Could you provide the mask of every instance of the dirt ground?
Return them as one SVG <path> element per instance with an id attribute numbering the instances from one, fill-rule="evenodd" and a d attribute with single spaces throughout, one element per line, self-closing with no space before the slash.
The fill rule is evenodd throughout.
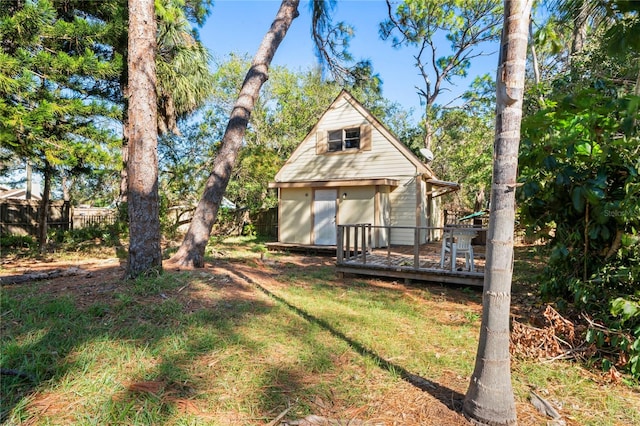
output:
<path id="1" fill-rule="evenodd" d="M 73 274 L 50 279 L 39 288 L 42 292 L 54 296 L 71 295 L 80 307 L 89 306 L 109 296 L 126 284 L 122 279 L 125 269 L 123 261 L 116 258 L 92 258 L 73 260 L 61 260 L 45 259 L 37 261 L 14 258 L 6 258 L 1 261 L 0 281 L 5 289 L 17 284 L 7 284 L 8 279 L 28 273 L 34 274 L 55 271 Z M 377 416 L 365 424 L 402 425 L 465 425 L 469 424 L 460 413 L 469 378 L 460 376 L 453 372 L 445 372 L 439 383 L 429 382 L 428 387 L 406 381 L 390 395 L 384 395 L 373 403 Z M 279 257 L 277 262 L 266 260 L 250 266 L 245 262 L 220 260 L 206 265 L 202 273 L 228 276 L 230 281 L 225 287 L 231 297 L 254 298 L 258 290 L 251 283 L 257 283 L 268 288 L 276 288 L 282 284 L 276 280 L 278 265 L 290 264 L 310 267 L 334 264 L 332 258 L 296 255 Z M 517 403 L 519 425 L 536 425 L 547 424 L 548 419 L 539 414 L 529 402 Z M 391 287 L 411 295 L 417 287 L 401 283 L 358 277 L 359 282 L 369 281 L 371 285 Z M 319 408 L 318 414 L 325 420 L 334 415 L 357 417 L 358 413 L 345 411 L 347 407 L 331 406 L 331 410 Z M 208 299 L 189 296 L 188 290 L 182 292 L 193 304 Z M 165 263 L 164 268 L 167 274 L 179 270 L 175 266 Z M 456 300 L 454 293 L 461 290 L 447 289 L 450 301 Z M 282 420 L 279 424 L 291 424 Z M 448 309 L 442 309 L 443 316 Z M 191 305 L 194 310 L 200 307 Z M 345 277 L 347 281 L 355 278 Z M 479 302 L 476 309 L 481 310 Z M 332 404 L 325 402 L 325 407 Z"/>

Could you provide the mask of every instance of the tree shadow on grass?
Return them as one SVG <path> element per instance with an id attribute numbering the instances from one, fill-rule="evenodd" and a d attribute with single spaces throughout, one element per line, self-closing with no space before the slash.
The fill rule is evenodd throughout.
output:
<path id="1" fill-rule="evenodd" d="M 321 327 L 335 337 L 346 343 L 362 356 L 371 360 L 385 370 L 393 374 L 396 374 L 404 380 L 417 388 L 428 393 L 445 405 L 449 409 L 457 412 L 461 412 L 464 397 L 461 393 L 413 373 L 403 367 L 388 360 L 342 332 L 336 329 L 326 321 L 313 315 L 306 311 L 292 304 L 282 297 L 275 294 L 251 278 L 239 272 L 235 272 L 245 280 L 254 285 L 268 296 L 282 304 L 306 320 Z"/>
<path id="2" fill-rule="evenodd" d="M 193 404 L 189 402 L 198 389 L 188 384 L 194 381 L 187 367 L 190 361 L 209 352 L 219 350 L 228 341 L 244 341 L 237 329 L 245 322 L 267 315 L 275 306 L 267 301 L 247 300 L 245 292 L 223 293 L 208 305 L 196 311 L 189 311 L 190 301 L 201 304 L 195 295 L 191 297 L 180 293 L 184 283 L 178 280 L 169 286 L 154 289 L 150 285 L 137 288 L 132 282 L 108 285 L 109 291 L 103 292 L 100 300 L 91 304 L 83 303 L 68 293 L 61 293 L 60 286 L 53 283 L 49 289 L 46 281 L 22 284 L 9 290 L 4 288 L 1 302 L 2 322 L 1 387 L 0 424 L 12 419 L 20 422 L 44 416 L 52 416 L 61 421 L 74 421 L 74 414 L 69 409 L 68 396 L 56 389 L 86 374 L 97 374 L 96 387 L 106 389 L 93 401 L 74 401 L 74 405 L 91 404 L 91 416 L 98 421 L 123 423 L 168 420 L 178 411 L 188 413 Z M 120 368 L 100 370 L 99 362 L 118 362 L 130 355 L 135 359 L 148 357 L 148 351 L 157 353 L 161 363 Z M 169 350 L 162 345 L 165 339 L 188 334 L 188 327 L 194 325 L 207 330 L 200 337 L 186 342 L 184 346 Z M 93 344 L 96 348 L 84 353 L 85 347 Z M 79 286 L 96 289 L 80 281 Z M 249 350 L 254 353 L 259 350 L 254 347 Z M 177 302 L 178 296 L 186 298 Z"/>
<path id="3" fill-rule="evenodd" d="M 200 398 L 210 391 L 236 405 L 212 420 L 225 422 L 225 415 L 240 416 L 229 420 L 246 421 L 245 410 L 255 419 L 272 418 L 296 399 L 296 415 L 316 411 L 317 407 L 310 405 L 317 396 L 329 401 L 332 395 L 324 390 L 332 384 L 322 383 L 324 370 L 330 377 L 333 366 L 332 347 L 308 334 L 311 327 L 324 330 L 379 366 L 438 399 L 449 409 L 460 412 L 462 395 L 446 387 L 421 377 L 388 360 L 319 319 L 262 289 L 277 305 L 262 296 L 256 299 L 256 287 L 241 282 L 255 283 L 241 273 L 238 282 L 229 276 L 194 271 L 183 275 L 167 272 L 162 276 L 172 283 L 167 287 L 155 287 L 151 281 L 136 286 L 129 282 L 86 285 L 84 291 L 101 292 L 100 302 L 94 302 L 66 296 L 60 286 L 46 295 L 44 283 L 26 285 L 23 291 L 3 297 L 2 366 L 26 372 L 35 378 L 31 381 L 15 376 L 2 381 L 2 422 L 10 416 L 25 421 L 38 416 L 68 416 L 72 423 L 77 414 L 67 410 L 71 401 L 56 402 L 46 398 L 58 396 L 58 387 L 83 375 L 104 374 L 97 386 L 105 391 L 78 412 L 98 422 L 121 424 L 167 422 L 188 418 L 205 420 L 212 415 L 201 411 Z M 279 305 L 304 320 L 284 333 L 289 336 L 285 344 L 294 347 L 303 346 L 291 355 L 298 358 L 289 363 L 266 357 L 263 350 L 269 345 L 242 330 L 251 320 L 267 329 L 272 310 Z M 229 343 L 259 368 L 249 368 L 247 375 L 255 374 L 254 394 L 225 394 L 226 389 L 212 389 L 211 381 L 217 380 L 218 385 L 250 379 L 234 376 L 233 364 L 211 359 L 209 371 L 206 358 L 222 352 Z M 105 344 L 133 354 L 133 361 L 147 358 L 149 350 L 153 356 L 148 366 L 118 367 L 101 373 L 95 363 L 118 358 L 115 354 L 78 356 L 84 346 L 97 342 L 96 351 L 102 351 Z M 196 278 L 215 289 L 217 296 L 206 303 L 191 283 Z M 169 350 L 161 341 L 181 335 L 175 348 Z M 317 373 L 320 381 L 310 384 L 308 378 Z M 199 326 L 200 332 L 192 335 L 189 326 Z M 218 402 L 223 411 L 226 403 Z M 73 400 L 74 405 L 86 403 Z M 301 354 L 310 359 L 300 360 Z"/>

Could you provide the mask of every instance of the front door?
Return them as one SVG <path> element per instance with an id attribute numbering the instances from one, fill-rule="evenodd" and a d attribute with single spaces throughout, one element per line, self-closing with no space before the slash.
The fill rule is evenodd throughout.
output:
<path id="1" fill-rule="evenodd" d="M 329 190 L 316 190 L 314 193 L 314 245 L 336 245 L 337 232 L 336 223 L 336 204 L 337 192 L 334 188 Z"/>

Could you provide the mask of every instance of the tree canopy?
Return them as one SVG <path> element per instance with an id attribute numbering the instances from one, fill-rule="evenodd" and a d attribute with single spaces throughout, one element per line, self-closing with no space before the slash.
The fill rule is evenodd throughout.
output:
<path id="1" fill-rule="evenodd" d="M 569 53 L 570 61 L 535 89 L 523 127 L 523 144 L 520 161 L 522 187 L 519 193 L 520 218 L 528 232 L 548 239 L 550 251 L 548 265 L 541 280 L 541 293 L 561 306 L 583 311 L 609 327 L 609 331 L 593 330 L 588 338 L 606 353 L 611 350 L 618 355 L 605 357 L 602 361 L 605 369 L 615 364 L 638 377 L 640 370 L 640 297 L 637 291 L 640 259 L 640 179 L 640 141 L 639 137 L 640 73 L 637 37 L 630 35 L 629 29 L 638 27 L 640 9 L 637 3 L 612 1 L 600 3 L 600 20 L 589 19 L 584 33 L 568 32 L 584 39 L 571 45 L 581 47 Z M 574 2 L 573 7 L 583 7 L 584 3 Z M 538 37 L 537 42 L 546 40 Z"/>

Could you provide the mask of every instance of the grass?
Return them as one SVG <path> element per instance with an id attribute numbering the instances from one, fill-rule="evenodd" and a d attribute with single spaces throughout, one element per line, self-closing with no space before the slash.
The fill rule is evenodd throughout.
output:
<path id="1" fill-rule="evenodd" d="M 83 280 L 40 282 L 3 287 L 0 302 L 1 368 L 23 372 L 25 376 L 1 376 L 1 420 L 7 424 L 78 424 L 143 425 L 150 424 L 191 425 L 266 424 L 288 407 L 287 419 L 298 419 L 313 413 L 331 418 L 390 419 L 463 397 L 473 368 L 481 310 L 481 293 L 473 289 L 420 285 L 409 286 L 361 278 L 337 280 L 331 266 L 295 263 L 293 258 L 257 250 L 250 239 L 219 242 L 210 260 L 216 260 L 222 270 L 171 272 L 130 282 L 115 281 L 83 289 Z M 545 424 L 526 401 L 531 388 L 559 407 L 568 424 L 601 425 L 639 424 L 638 389 L 619 384 L 607 384 L 601 376 L 569 362 L 546 363 L 516 359 L 511 368 L 522 424 Z M 235 266 L 255 266 L 262 255 L 273 268 L 250 284 L 233 276 Z M 515 268 L 526 267 L 521 277 L 532 278 L 536 257 L 532 261 L 518 260 Z M 426 393 L 406 383 L 416 383 L 416 375 L 426 381 Z M 87 296 L 87 292 L 104 287 L 110 290 Z M 521 279 L 524 288 L 532 284 Z"/>

